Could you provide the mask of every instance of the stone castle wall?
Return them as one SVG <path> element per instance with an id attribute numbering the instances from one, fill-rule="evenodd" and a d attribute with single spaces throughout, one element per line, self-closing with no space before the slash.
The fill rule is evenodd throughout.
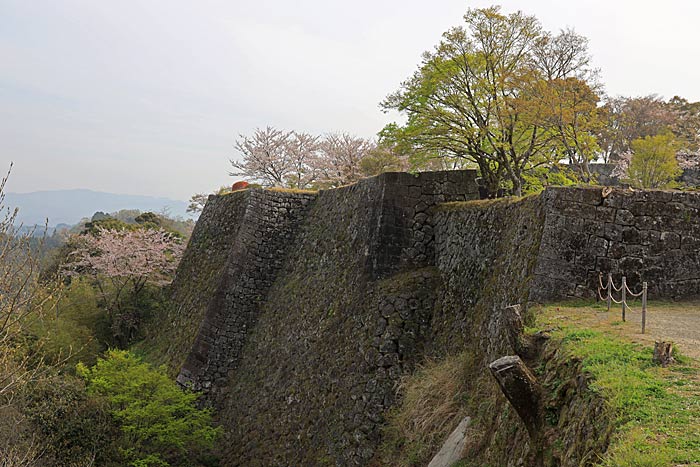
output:
<path id="1" fill-rule="evenodd" d="M 473 349 L 477 358 L 489 361 L 508 351 L 508 330 L 503 328 L 502 309 L 509 304 L 594 295 L 598 271 L 628 276 L 632 288 L 647 279 L 653 297 L 694 295 L 700 291 L 700 194 L 676 192 L 615 190 L 605 196 L 601 188 L 550 188 L 541 194 L 517 200 L 478 201 L 475 171 L 411 174 L 389 173 L 348 186 L 315 194 L 250 190 L 210 199 L 195 230 L 173 286 L 174 306 L 159 338 L 171 342 L 166 354 L 171 365 L 181 368 L 179 381 L 207 391 L 227 432 L 223 465 L 270 466 L 307 465 L 368 465 L 380 441 L 383 418 L 395 402 L 397 383 L 424 358 Z"/>
<path id="2" fill-rule="evenodd" d="M 209 270 L 210 274 L 193 275 L 191 284 L 177 279 L 174 288 L 175 299 L 190 295 L 182 290 L 197 290 L 199 278 L 207 282 L 206 294 L 191 298 L 195 305 L 182 304 L 178 309 L 201 321 L 177 380 L 204 391 L 219 410 L 221 420 L 229 429 L 225 465 L 364 465 L 372 455 L 378 439 L 382 416 L 392 406 L 399 377 L 409 371 L 422 353 L 429 327 L 429 318 L 440 287 L 436 270 L 427 266 L 435 262 L 434 232 L 429 211 L 438 203 L 478 198 L 474 171 L 421 173 L 417 175 L 390 173 L 346 187 L 309 194 L 254 190 L 213 198 L 206 206 L 180 269 L 184 271 Z M 225 227 L 213 227 L 221 221 L 236 224 L 215 240 L 209 236 Z M 236 214 L 223 216 L 223 205 Z"/>
<path id="3" fill-rule="evenodd" d="M 507 330 L 497 328 L 500 314 L 508 305 L 527 303 L 530 283 L 535 267 L 545 218 L 544 204 L 538 195 L 520 200 L 504 199 L 449 204 L 439 207 L 434 214 L 436 237 L 436 264 L 444 284 L 439 308 L 432 318 L 433 351 L 439 353 L 453 353 L 465 348 L 477 348 L 485 360 L 491 361 L 504 355 Z"/>
<path id="4" fill-rule="evenodd" d="M 260 307 L 282 264 L 283 259 L 298 230 L 298 225 L 315 195 L 300 193 L 252 190 L 239 195 L 235 193 L 227 196 L 240 196 L 245 209 L 242 213 L 239 205 L 240 217 L 232 221 L 239 226 L 231 240 L 228 251 L 219 252 L 225 260 L 221 269 L 216 288 L 208 304 L 196 338 L 178 377 L 178 382 L 208 393 L 224 387 L 229 373 L 237 365 L 248 332 L 255 325 Z M 193 234 L 195 241 L 200 240 Z"/>
<path id="5" fill-rule="evenodd" d="M 546 300 L 567 297 L 593 297 L 597 289 L 598 273 L 611 274 L 618 285 L 623 275 L 627 277 L 628 283 L 633 290 L 640 290 L 642 281 L 648 281 L 650 298 L 681 298 L 700 294 L 700 193 L 690 192 L 651 190 L 612 190 L 605 196 L 602 188 L 550 188 L 543 193 L 546 213 L 546 220 L 532 286 L 531 300 Z"/>

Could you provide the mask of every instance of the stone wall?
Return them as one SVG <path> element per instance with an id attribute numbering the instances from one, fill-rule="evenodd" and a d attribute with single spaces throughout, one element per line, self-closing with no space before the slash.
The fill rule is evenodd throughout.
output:
<path id="1" fill-rule="evenodd" d="M 182 366 L 179 381 L 207 391 L 227 432 L 222 466 L 368 465 L 379 443 L 384 416 L 395 402 L 397 382 L 423 359 L 473 349 L 473 357 L 486 363 L 509 352 L 509 332 L 500 314 L 508 304 L 594 295 L 598 271 L 627 275 L 633 288 L 642 280 L 649 280 L 652 296 L 685 296 L 700 291 L 700 194 L 676 192 L 615 190 L 604 195 L 602 188 L 549 188 L 542 194 L 517 200 L 474 201 L 479 193 L 473 171 L 410 174 L 390 173 L 345 187 L 313 194 L 252 190 L 211 198 L 199 220 L 173 286 L 174 306 L 165 317 L 159 339 L 170 365 Z"/>
<path id="2" fill-rule="evenodd" d="M 444 292 L 432 321 L 433 351 L 440 353 L 458 352 L 466 347 L 475 347 L 485 360 L 493 360 L 504 355 L 507 331 L 497 326 L 501 311 L 507 306 L 527 302 L 529 283 L 534 271 L 544 222 L 544 206 L 540 197 L 533 196 L 519 200 L 506 199 L 447 204 L 438 208 L 434 215 L 437 251 L 436 264 L 444 283 Z"/>
<path id="3" fill-rule="evenodd" d="M 351 271 L 366 274 L 373 279 L 385 277 L 402 269 L 420 267 L 432 263 L 434 255 L 432 228 L 429 223 L 427 211 L 437 203 L 476 198 L 478 190 L 475 171 L 431 172 L 414 175 L 403 173 L 387 173 L 342 189 L 322 191 L 319 195 L 286 191 L 250 190 L 210 199 L 194 232 L 188 252 L 182 263 L 180 277 L 188 277 L 191 283 L 185 284 L 177 278 L 173 286 L 179 324 L 187 313 L 201 323 L 195 339 L 187 338 L 177 341 L 193 343 L 178 377 L 180 383 L 208 393 L 225 385 L 230 371 L 236 367 L 249 330 L 254 327 L 262 304 L 267 301 L 267 293 L 285 259 L 289 248 L 300 248 L 293 243 L 302 221 L 309 223 L 314 230 L 323 222 L 316 220 L 305 221 L 307 208 L 313 203 L 323 206 L 322 212 L 336 227 L 353 224 L 354 228 L 343 241 L 361 241 L 353 255 L 360 263 L 347 265 Z M 315 259 L 326 250 L 315 245 L 306 254 Z M 177 353 L 172 346 L 167 349 L 176 359 Z M 349 202 L 352 208 L 344 209 Z"/>
<path id="4" fill-rule="evenodd" d="M 619 186 L 621 182 L 620 181 L 619 177 L 612 175 L 616 167 L 616 164 L 606 163 L 589 163 L 589 169 L 591 173 L 595 177 L 595 181 L 599 184 L 605 186 Z"/>
<path id="5" fill-rule="evenodd" d="M 696 187 L 700 186 L 700 168 L 687 168 L 683 169 L 682 173 L 679 179 L 679 181 L 687 186 Z"/>
<path id="6" fill-rule="evenodd" d="M 591 163 L 589 167 L 590 172 L 595 175 L 595 180 L 599 185 L 608 186 L 628 186 L 627 182 L 621 180 L 619 176 L 613 175 L 616 165 L 612 163 Z M 696 187 L 700 186 L 700 168 L 683 168 L 681 174 L 676 180 L 687 187 Z M 685 158 L 689 155 L 683 155 Z M 696 154 L 691 157 L 697 157 Z"/>
<path id="7" fill-rule="evenodd" d="M 632 290 L 641 290 L 642 281 L 648 281 L 650 298 L 676 298 L 700 295 L 700 193 L 694 192 L 651 190 L 605 189 L 601 187 L 569 188 L 549 187 L 540 195 L 514 202 L 508 201 L 461 203 L 440 207 L 435 216 L 438 246 L 437 263 L 447 282 L 456 284 L 446 289 L 461 291 L 463 307 L 477 305 L 482 294 L 495 300 L 501 295 L 488 284 L 501 282 L 514 285 L 510 288 L 520 291 L 502 296 L 501 304 L 552 300 L 580 297 L 595 298 L 599 273 L 611 274 L 618 285 L 624 274 Z"/>
<path id="8" fill-rule="evenodd" d="M 428 172 L 413 174 L 395 172 L 383 174 L 376 179 L 369 179 L 359 183 L 378 184 L 381 188 L 381 211 L 377 218 L 379 229 L 376 240 L 371 242 L 372 249 L 369 253 L 371 274 L 374 278 L 385 276 L 402 268 L 417 267 L 434 264 L 435 252 L 433 242 L 434 235 L 429 212 L 432 207 L 441 203 L 478 199 L 478 186 L 476 182 L 476 170 Z"/>
<path id="9" fill-rule="evenodd" d="M 226 261 L 219 269 L 218 282 L 209 302 L 196 338 L 178 377 L 179 383 L 207 393 L 225 387 L 228 374 L 237 364 L 248 332 L 255 324 L 259 309 L 283 261 L 287 249 L 292 243 L 298 228 L 299 221 L 303 218 L 309 204 L 315 198 L 314 194 L 269 191 L 257 189 L 229 195 L 243 198 L 237 207 L 238 218 L 229 221 L 237 225 L 226 250 L 218 252 Z M 192 239 L 195 243 L 200 242 L 202 233 L 195 232 Z M 243 211 L 240 205 L 246 206 Z"/>
<path id="10" fill-rule="evenodd" d="M 196 225 L 182 259 L 171 287 L 171 305 L 165 308 L 163 315 L 151 325 L 152 329 L 147 333 L 150 337 L 147 345 L 151 359 L 159 363 L 166 363 L 175 374 L 179 371 L 192 346 L 198 330 L 201 326 L 207 309 L 221 284 L 230 251 L 235 242 L 242 223 L 239 221 L 244 217 L 250 196 L 250 192 L 237 192 L 223 196 L 210 196 L 206 205 Z"/>
<path id="11" fill-rule="evenodd" d="M 309 465 L 366 465 L 379 442 L 382 417 L 393 404 L 399 377 L 411 370 L 424 351 L 432 310 L 441 284 L 435 269 L 422 266 L 434 260 L 433 233 L 427 212 L 438 202 L 477 196 L 474 172 L 458 173 L 388 174 L 335 190 L 321 191 L 311 206 L 276 280 L 269 291 L 255 326 L 250 328 L 239 365 L 231 372 L 220 411 L 222 423 L 229 428 L 223 465 L 270 466 Z"/>
<path id="12" fill-rule="evenodd" d="M 648 281 L 650 298 L 676 298 L 700 295 L 700 193 L 652 190 L 613 190 L 604 197 L 602 188 L 548 188 L 542 196 L 546 207 L 546 220 L 532 286 L 531 299 L 538 301 L 567 297 L 595 297 L 599 271 L 606 275 L 609 271 L 618 285 L 624 275 L 633 291 L 640 290 L 642 281 Z"/>

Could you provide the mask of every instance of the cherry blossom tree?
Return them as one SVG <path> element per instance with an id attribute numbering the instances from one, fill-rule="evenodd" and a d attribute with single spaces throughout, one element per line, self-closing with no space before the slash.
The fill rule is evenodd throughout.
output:
<path id="1" fill-rule="evenodd" d="M 321 174 L 320 178 L 323 185 L 333 187 L 356 182 L 363 176 L 361 162 L 377 147 L 372 141 L 346 133 L 332 133 L 325 136 L 321 144 L 320 156 L 317 167 Z"/>
<path id="2" fill-rule="evenodd" d="M 311 187 L 318 179 L 321 174 L 319 163 L 321 145 L 318 136 L 314 136 L 308 133 L 292 131 L 286 145 L 287 158 L 289 162 L 288 172 L 285 178 L 287 186 L 299 189 L 303 189 Z"/>
<path id="3" fill-rule="evenodd" d="M 230 160 L 234 170 L 229 175 L 236 176 L 242 176 L 261 181 L 264 185 L 273 186 L 285 186 L 286 179 L 293 167 L 288 149 L 289 142 L 292 132 L 284 131 L 269 126 L 264 129 L 256 129 L 252 136 L 240 135 L 234 146 L 242 156 L 242 160 Z"/>
<path id="4" fill-rule="evenodd" d="M 112 329 L 116 338 L 122 342 L 129 342 L 135 335 L 142 317 L 139 302 L 148 284 L 161 287 L 171 282 L 184 249 L 184 244 L 171 234 L 161 229 L 113 230 L 99 229 L 96 235 L 80 235 L 77 240 L 79 247 L 70 254 L 71 259 L 63 268 L 65 275 L 70 276 L 88 274 L 92 276 L 99 291 L 106 310 L 112 320 Z"/>
<path id="5" fill-rule="evenodd" d="M 302 132 L 281 130 L 269 126 L 264 129 L 256 129 L 252 136 L 240 135 L 235 147 L 242 156 L 240 160 L 230 160 L 234 170 L 229 174 L 233 176 L 242 176 L 258 181 L 267 186 L 287 187 L 301 189 L 320 187 L 332 187 L 355 182 L 363 176 L 363 169 L 360 163 L 377 147 L 373 141 L 345 133 L 331 133 L 321 137 Z M 199 210 L 204 200 L 201 194 L 192 197 L 192 212 Z"/>

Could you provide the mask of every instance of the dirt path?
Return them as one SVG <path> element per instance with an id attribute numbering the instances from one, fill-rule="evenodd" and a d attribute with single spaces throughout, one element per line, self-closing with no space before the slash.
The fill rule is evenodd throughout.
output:
<path id="1" fill-rule="evenodd" d="M 596 327 L 601 326 L 620 334 L 634 341 L 647 344 L 652 344 L 658 340 L 673 341 L 681 353 L 696 359 L 700 360 L 700 302 L 685 302 L 681 303 L 667 302 L 650 302 L 648 307 L 646 333 L 641 335 L 641 306 L 637 303 L 632 303 L 632 310 L 628 310 L 626 314 L 627 319 L 625 323 L 621 323 L 621 305 L 617 305 L 608 313 L 604 304 L 591 307 L 562 308 L 567 318 L 576 321 Z"/>

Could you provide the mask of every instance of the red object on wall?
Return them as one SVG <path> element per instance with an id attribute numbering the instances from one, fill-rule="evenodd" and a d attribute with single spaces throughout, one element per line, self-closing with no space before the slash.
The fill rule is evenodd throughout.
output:
<path id="1" fill-rule="evenodd" d="M 249 183 L 245 181 L 239 181 L 235 183 L 232 186 L 231 190 L 234 191 L 245 189 L 249 186 Z"/>

